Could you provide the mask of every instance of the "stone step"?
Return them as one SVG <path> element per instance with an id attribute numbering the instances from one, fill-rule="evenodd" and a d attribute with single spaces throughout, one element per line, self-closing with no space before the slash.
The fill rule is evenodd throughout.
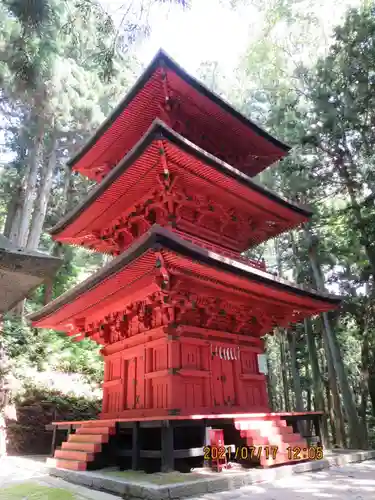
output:
<path id="1" fill-rule="evenodd" d="M 114 435 L 115 433 L 115 428 L 111 427 L 106 427 L 102 426 L 100 427 L 86 426 L 82 426 L 76 430 L 76 434 L 95 434 L 110 435 Z"/>
<path id="2" fill-rule="evenodd" d="M 86 427 L 91 427 L 89 426 L 98 427 L 103 427 L 101 426 L 107 427 L 111 427 L 115 428 L 116 424 L 116 420 L 114 419 L 110 420 L 97 420 L 87 421 L 83 424 L 82 425 Z"/>
<path id="3" fill-rule="evenodd" d="M 293 427 L 291 426 L 281 426 L 276 429 L 280 432 L 279 433 L 283 435 L 288 434 L 293 434 Z"/>
<path id="4" fill-rule="evenodd" d="M 90 453 L 83 451 L 71 450 L 63 449 L 57 450 L 59 449 L 55 450 L 54 458 L 58 459 L 77 460 L 75 461 L 92 462 L 94 459 L 94 453 Z"/>
<path id="5" fill-rule="evenodd" d="M 68 440 L 70 442 L 76 442 L 97 443 L 107 443 L 109 439 L 109 435 L 108 434 L 104 435 L 100 434 L 79 434 L 75 433 L 77 434 L 70 434 Z"/>
<path id="6" fill-rule="evenodd" d="M 303 441 L 302 435 L 296 433 L 294 434 L 287 434 L 283 435 L 274 433 L 273 434 L 265 435 L 262 433 L 251 430 L 246 431 L 241 431 L 240 436 L 246 440 L 248 445 L 251 446 L 255 443 L 262 445 L 280 445 L 284 443 L 292 443 L 296 442 Z M 306 446 L 306 443 L 303 445 Z"/>
<path id="7" fill-rule="evenodd" d="M 58 468 L 73 470 L 78 471 L 85 471 L 87 468 L 87 463 L 85 462 L 74 460 L 68 460 L 52 458 L 48 458 L 47 461 L 47 466 Z"/>
<path id="8" fill-rule="evenodd" d="M 78 451 L 83 451 L 91 453 L 97 453 L 101 452 L 102 445 L 100 443 L 96 443 L 80 442 L 79 441 L 75 442 L 71 442 L 67 441 L 69 442 L 63 442 L 61 446 L 63 448 L 62 449 Z"/>

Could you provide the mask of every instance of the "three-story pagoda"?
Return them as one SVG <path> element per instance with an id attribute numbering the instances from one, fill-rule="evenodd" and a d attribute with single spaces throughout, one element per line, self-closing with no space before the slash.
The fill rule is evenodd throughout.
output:
<path id="1" fill-rule="evenodd" d="M 276 463 L 286 462 L 285 422 L 274 414 L 271 420 L 266 389 L 266 377 L 259 371 L 258 356 L 264 352 L 262 336 L 272 330 L 337 307 L 340 299 L 294 285 L 266 272 L 265 263 L 242 257 L 244 251 L 297 226 L 310 218 L 310 211 L 284 199 L 255 182 L 252 177 L 288 154 L 288 147 L 255 125 L 187 74 L 164 53 L 159 53 L 125 98 L 87 144 L 70 162 L 72 169 L 98 182 L 86 198 L 51 231 L 54 239 L 63 243 L 77 245 L 116 256 L 108 265 L 31 316 L 34 326 L 65 331 L 74 341 L 89 338 L 102 345 L 105 368 L 101 421 L 76 424 L 78 429 L 55 455 L 58 466 L 85 470 L 117 437 L 121 429 L 131 429 L 133 468 L 139 467 L 139 460 L 147 446 L 139 438 L 139 424 L 160 421 L 161 440 L 153 456 L 160 458 L 163 470 L 172 467 L 180 449 L 195 449 L 193 441 L 186 443 L 186 429 L 199 419 L 203 428 L 228 425 L 249 444 L 266 440 L 263 429 L 285 446 Z M 294 442 L 304 443 L 298 435 Z"/>

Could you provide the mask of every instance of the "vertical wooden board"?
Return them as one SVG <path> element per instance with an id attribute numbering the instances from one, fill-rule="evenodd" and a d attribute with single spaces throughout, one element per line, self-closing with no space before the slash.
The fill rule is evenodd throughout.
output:
<path id="1" fill-rule="evenodd" d="M 152 408 L 159 409 L 159 408 L 164 409 L 168 408 L 168 379 L 164 378 L 152 379 L 152 386 L 153 398 L 152 396 L 153 404 Z"/>
<path id="2" fill-rule="evenodd" d="M 246 383 L 245 385 L 244 383 L 246 395 L 246 403 L 249 409 L 251 412 L 254 406 L 254 398 L 253 385 L 250 383 Z"/>
<path id="3" fill-rule="evenodd" d="M 237 404 L 237 400 L 235 392 L 234 379 L 234 364 L 233 366 L 234 361 L 225 360 L 221 360 L 222 381 L 223 395 L 225 403 L 232 406 Z"/>
<path id="4" fill-rule="evenodd" d="M 198 379 L 193 378 L 195 379 L 192 379 L 193 390 L 193 394 L 194 408 L 200 408 L 204 407 L 203 392 L 203 384 L 204 380 L 202 379 L 196 378 Z"/>
<path id="5" fill-rule="evenodd" d="M 104 357 L 104 382 L 110 380 L 110 360 L 106 357 Z"/>
<path id="6" fill-rule="evenodd" d="M 181 368 L 182 364 L 181 359 L 181 351 L 182 345 L 180 341 L 178 340 L 171 340 L 167 342 L 168 362 L 168 368 L 170 369 L 177 368 Z"/>
<path id="7" fill-rule="evenodd" d="M 127 359 L 123 359 L 122 389 L 123 393 L 122 400 L 122 408 L 120 409 L 124 410 L 127 409 L 128 389 L 128 380 L 129 360 Z"/>
<path id="8" fill-rule="evenodd" d="M 141 354 L 136 360 L 136 378 L 137 382 L 136 386 L 135 405 L 136 408 L 144 408 L 145 402 L 145 380 L 144 376 L 145 360 L 145 355 Z"/>
<path id="9" fill-rule="evenodd" d="M 212 407 L 214 408 L 218 406 L 223 406 L 224 404 L 223 385 L 221 379 L 222 372 L 221 371 L 221 360 L 218 356 L 214 356 L 211 361 L 211 371 L 212 375 L 211 379 L 212 395 Z"/>
<path id="10" fill-rule="evenodd" d="M 119 379 L 121 376 L 121 369 L 122 359 L 123 358 L 117 357 L 113 359 L 111 365 L 111 380 Z"/>
<path id="11" fill-rule="evenodd" d="M 130 359 L 126 360 L 128 364 L 127 373 L 127 378 L 125 381 L 127 388 L 126 400 L 125 401 L 126 405 L 126 409 L 134 409 L 135 399 L 136 374 L 136 367 L 135 358 Z"/>
<path id="12" fill-rule="evenodd" d="M 184 406 L 187 411 L 196 411 L 204 407 L 203 388 L 204 379 L 192 377 L 188 377 L 190 378 L 183 382 L 181 390 L 183 391 L 185 404 Z"/>
<path id="13" fill-rule="evenodd" d="M 203 370 L 210 370 L 210 360 L 211 350 L 210 346 L 200 346 L 200 354 L 199 352 L 200 358 L 200 369 Z"/>
<path id="14" fill-rule="evenodd" d="M 108 412 L 108 391 L 105 387 L 103 390 L 102 408 L 102 412 L 104 413 Z"/>
<path id="15" fill-rule="evenodd" d="M 253 383 L 252 386 L 253 389 L 254 405 L 255 408 L 260 407 L 262 406 L 262 402 L 261 393 L 259 387 L 259 383 Z"/>
<path id="16" fill-rule="evenodd" d="M 246 389 L 245 382 L 241 378 L 241 374 L 242 370 L 241 365 L 241 359 L 233 360 L 234 366 L 233 364 L 234 378 L 234 382 L 235 400 L 237 405 L 241 407 L 247 407 L 246 400 Z"/>
<path id="17" fill-rule="evenodd" d="M 168 356 L 167 345 L 165 344 L 166 345 L 161 345 L 154 348 L 153 349 L 153 370 L 151 371 L 159 371 L 166 370 L 168 367 Z"/>

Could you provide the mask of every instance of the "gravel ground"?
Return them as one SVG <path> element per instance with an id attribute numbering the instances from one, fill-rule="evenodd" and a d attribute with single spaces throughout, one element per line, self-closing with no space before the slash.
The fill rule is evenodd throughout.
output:
<path id="1" fill-rule="evenodd" d="M 333 467 L 319 472 L 298 474 L 270 483 L 260 483 L 244 487 L 235 491 L 229 491 L 221 493 L 209 494 L 199 498 L 201 500 L 243 500 L 247 499 L 256 500 L 315 500 L 320 499 L 343 500 L 375 500 L 375 460 L 338 467 Z"/>

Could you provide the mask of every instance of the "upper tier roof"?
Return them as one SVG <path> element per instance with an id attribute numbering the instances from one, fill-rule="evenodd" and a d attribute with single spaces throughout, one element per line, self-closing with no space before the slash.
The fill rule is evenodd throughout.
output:
<path id="1" fill-rule="evenodd" d="M 20 248 L 12 243 L 9 239 L 0 234 L 0 315 L 10 310 L 22 300 L 34 289 L 40 285 L 48 279 L 53 277 L 63 262 L 59 259 L 43 253 Z"/>
<path id="2" fill-rule="evenodd" d="M 167 229 L 155 225 L 128 249 L 102 269 L 71 290 L 65 293 L 38 311 L 28 316 L 35 327 L 52 328 L 73 333 L 79 323 L 84 330 L 92 322 L 104 320 L 107 315 L 123 310 L 131 303 L 144 300 L 150 295 L 163 288 L 157 278 L 160 274 L 158 262 L 160 254 L 167 272 L 176 277 L 178 283 L 188 280 L 188 289 L 193 293 L 200 294 L 205 289 L 210 289 L 214 295 L 227 294 L 233 304 L 239 300 L 251 311 L 256 303 L 262 308 L 268 308 L 268 317 L 281 308 L 283 317 L 292 322 L 325 311 L 336 308 L 340 302 L 339 297 L 321 293 L 292 284 L 262 271 L 206 250 L 185 241 Z"/>
<path id="3" fill-rule="evenodd" d="M 65 243 L 81 245 L 101 251 L 117 254 L 155 223 L 168 226 L 174 216 L 173 225 L 175 229 L 237 252 L 241 252 L 259 243 L 275 236 L 307 220 L 312 215 L 308 209 L 288 201 L 265 188 L 241 172 L 199 148 L 172 130 L 159 120 L 155 120 L 149 130 L 120 163 L 93 189 L 82 203 L 74 209 L 50 231 L 55 239 Z M 163 197 L 163 184 L 159 181 L 166 169 L 168 169 L 172 185 L 165 194 L 166 201 Z M 172 194 L 174 207 L 167 213 L 168 200 Z M 131 233 L 136 223 L 141 227 L 132 237 Z M 156 211 L 157 215 L 151 214 L 151 210 Z"/>
<path id="4" fill-rule="evenodd" d="M 194 143 L 251 176 L 255 175 L 287 154 L 289 147 L 276 139 L 239 113 L 226 102 L 189 75 L 169 57 L 163 51 L 159 51 L 151 63 L 125 97 L 88 142 L 68 163 L 71 167 L 90 178 L 100 181 L 108 171 L 113 168 L 143 135 L 155 118 L 159 117 Z"/>

